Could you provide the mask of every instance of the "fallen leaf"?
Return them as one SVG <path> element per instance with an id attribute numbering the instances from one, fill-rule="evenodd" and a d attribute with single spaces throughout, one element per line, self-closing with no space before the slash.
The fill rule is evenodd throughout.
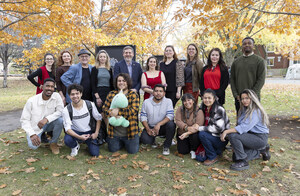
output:
<path id="1" fill-rule="evenodd" d="M 120 195 L 126 192 L 127 190 L 127 189 L 123 187 L 120 187 L 116 190 L 118 190 L 117 193 L 119 195 Z"/>
<path id="2" fill-rule="evenodd" d="M 20 170 L 20 171 L 24 171 L 26 173 L 31 173 L 35 172 L 35 168 L 33 167 L 29 167 L 31 168 L 28 168 Z"/>
<path id="3" fill-rule="evenodd" d="M 100 176 L 99 178 L 100 175 L 99 174 L 95 174 L 93 173 L 92 175 L 94 179 L 99 180 L 100 180 Z"/>
<path id="4" fill-rule="evenodd" d="M 120 159 L 127 159 L 128 155 L 129 154 L 122 154 L 121 156 L 120 154 Z"/>
<path id="5" fill-rule="evenodd" d="M 190 181 L 182 179 L 179 179 L 179 183 L 180 182 L 184 184 L 189 184 L 190 182 Z"/>
<path id="6" fill-rule="evenodd" d="M 85 175 L 79 178 L 81 180 L 85 180 L 89 178 L 91 176 L 89 175 Z"/>
<path id="7" fill-rule="evenodd" d="M 270 193 L 269 189 L 268 189 L 264 187 L 262 187 L 261 190 L 262 191 L 266 192 L 267 194 L 271 194 Z"/>
<path id="8" fill-rule="evenodd" d="M 43 170 L 48 170 L 48 167 L 42 167 Z"/>
<path id="9" fill-rule="evenodd" d="M 136 184 L 138 185 L 132 185 L 131 188 L 136 188 L 141 187 L 141 184 Z"/>
<path id="10" fill-rule="evenodd" d="M 170 159 L 162 155 L 158 155 L 157 158 L 162 159 L 167 161 L 171 160 Z"/>
<path id="11" fill-rule="evenodd" d="M 7 185 L 6 184 L 2 184 L 1 186 L 0 184 L 0 189 L 2 189 L 6 187 Z"/>
<path id="12" fill-rule="evenodd" d="M 52 176 L 57 177 L 58 177 L 62 174 L 54 173 L 53 173 Z"/>
<path id="13" fill-rule="evenodd" d="M 266 172 L 271 172 L 272 171 L 268 166 L 264 166 L 263 170 L 261 171 Z"/>
<path id="14" fill-rule="evenodd" d="M 94 172 L 93 171 L 92 169 L 88 169 L 87 173 L 88 175 Z"/>
<path id="15" fill-rule="evenodd" d="M 229 189 L 230 192 L 235 195 L 247 195 L 247 192 L 243 190 L 231 189 Z"/>
<path id="16" fill-rule="evenodd" d="M 155 170 L 151 172 L 150 175 L 154 175 L 160 172 L 156 170 Z"/>
<path id="17" fill-rule="evenodd" d="M 66 159 L 67 159 L 71 161 L 75 161 L 77 159 L 75 157 L 68 155 L 67 154 Z"/>
<path id="18" fill-rule="evenodd" d="M 12 195 L 14 196 L 18 195 L 23 191 L 21 190 L 17 190 L 13 192 Z"/>
<path id="19" fill-rule="evenodd" d="M 173 188 L 179 190 L 185 187 L 182 185 L 173 185 Z"/>
<path id="20" fill-rule="evenodd" d="M 48 179 L 41 179 L 42 182 L 48 182 L 50 180 Z"/>
<path id="21" fill-rule="evenodd" d="M 26 159 L 27 164 L 28 163 L 32 163 L 38 161 L 38 159 L 32 158 L 33 157 Z"/>
<path id="22" fill-rule="evenodd" d="M 280 148 L 280 152 L 282 153 L 286 151 L 285 150 L 284 148 Z"/>
<path id="23" fill-rule="evenodd" d="M 125 170 L 127 167 L 127 165 L 122 165 L 122 166 Z"/>
<path id="24" fill-rule="evenodd" d="M 204 173 L 198 173 L 199 176 L 208 176 L 208 174 Z"/>
<path id="25" fill-rule="evenodd" d="M 112 154 L 112 157 L 119 157 L 120 155 L 120 153 L 118 152 L 116 152 Z"/>
<path id="26" fill-rule="evenodd" d="M 83 190 L 86 190 L 86 186 L 84 185 L 80 185 Z"/>
<path id="27" fill-rule="evenodd" d="M 223 188 L 221 187 L 216 187 L 215 191 L 218 192 L 223 190 Z"/>
<path id="28" fill-rule="evenodd" d="M 100 187 L 100 191 L 105 194 L 107 191 L 105 189 L 101 188 Z"/>
<path id="29" fill-rule="evenodd" d="M 9 169 L 9 167 L 3 167 L 1 168 L 0 169 L 0 174 L 7 174 L 14 173 L 12 171 L 8 171 Z"/>

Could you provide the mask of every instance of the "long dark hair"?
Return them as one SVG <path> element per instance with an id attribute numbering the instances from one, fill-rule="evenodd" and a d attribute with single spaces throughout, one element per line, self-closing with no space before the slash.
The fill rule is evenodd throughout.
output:
<path id="1" fill-rule="evenodd" d="M 221 50 L 218 48 L 213 48 L 209 53 L 208 57 L 207 64 L 210 70 L 212 67 L 211 55 L 213 51 L 217 51 L 219 54 L 219 60 L 218 64 L 219 64 L 221 70 L 227 70 L 227 68 L 224 60 L 223 57 Z"/>
<path id="2" fill-rule="evenodd" d="M 146 70 L 149 71 L 149 63 L 151 59 L 155 59 L 156 63 L 156 65 L 155 70 L 159 70 L 158 59 L 154 56 L 152 56 L 148 58 L 146 64 Z"/>
<path id="3" fill-rule="evenodd" d="M 44 62 L 43 66 L 47 65 L 46 64 L 46 56 L 50 55 L 51 56 L 52 56 L 54 61 L 51 67 L 51 71 L 54 76 L 55 74 L 55 67 L 56 61 L 54 55 L 50 53 L 46 53 L 44 56 Z"/>
<path id="4" fill-rule="evenodd" d="M 203 96 L 207 93 L 212 94 L 215 100 L 209 112 L 209 116 L 212 117 L 213 117 L 213 112 L 214 112 L 216 107 L 220 106 L 219 101 L 218 103 L 218 98 L 214 90 L 213 90 L 209 88 L 210 89 L 206 89 L 203 94 Z M 199 108 L 201 108 L 204 114 L 205 114 L 205 110 L 207 107 L 202 100 L 201 107 Z"/>
<path id="5" fill-rule="evenodd" d="M 181 111 L 182 117 L 183 122 L 186 123 L 187 119 L 188 119 L 190 114 L 188 112 L 185 107 L 183 103 L 184 102 L 188 99 L 192 99 L 194 103 L 193 106 L 193 124 L 197 123 L 196 122 L 197 112 L 198 112 L 197 108 L 197 104 L 194 97 L 189 93 L 187 93 L 183 95 L 181 99 L 182 103 L 182 107 Z"/>

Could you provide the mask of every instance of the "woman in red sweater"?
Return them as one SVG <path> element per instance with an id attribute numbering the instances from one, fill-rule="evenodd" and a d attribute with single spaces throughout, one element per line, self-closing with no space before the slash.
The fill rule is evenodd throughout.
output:
<path id="1" fill-rule="evenodd" d="M 223 59 L 223 57 L 220 49 L 218 48 L 213 48 L 210 52 L 208 58 L 207 64 L 203 69 L 201 73 L 200 86 L 200 93 L 202 97 L 204 95 L 203 94 L 206 89 L 210 89 L 214 90 L 218 98 L 219 105 L 223 105 L 225 102 L 225 91 L 229 83 L 229 75 L 227 67 Z"/>

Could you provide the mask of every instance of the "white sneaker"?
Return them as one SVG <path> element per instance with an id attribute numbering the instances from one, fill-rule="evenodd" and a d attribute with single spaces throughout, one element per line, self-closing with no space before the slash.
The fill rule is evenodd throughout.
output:
<path id="1" fill-rule="evenodd" d="M 161 154 L 165 155 L 169 155 L 170 153 L 170 152 L 169 148 L 164 147 L 163 149 L 163 153 Z"/>
<path id="2" fill-rule="evenodd" d="M 173 146 L 177 144 L 176 140 L 172 139 L 172 141 L 171 145 Z"/>
<path id="3" fill-rule="evenodd" d="M 196 156 L 195 151 L 190 151 L 191 157 L 191 159 L 196 159 Z"/>
<path id="4" fill-rule="evenodd" d="M 74 157 L 77 156 L 78 152 L 80 148 L 80 144 L 79 146 L 78 142 L 76 147 L 72 148 L 70 156 Z"/>

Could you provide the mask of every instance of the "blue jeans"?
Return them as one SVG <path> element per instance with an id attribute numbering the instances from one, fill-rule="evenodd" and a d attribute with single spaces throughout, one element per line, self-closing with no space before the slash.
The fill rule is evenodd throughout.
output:
<path id="1" fill-rule="evenodd" d="M 78 144 L 78 142 L 82 142 L 86 144 L 87 144 L 89 152 L 91 156 L 99 156 L 99 145 L 97 145 L 97 141 L 96 139 L 92 139 L 90 138 L 84 141 L 80 140 L 77 138 L 71 136 L 66 133 L 64 139 L 64 141 L 65 145 L 71 148 L 75 148 Z M 93 134 L 93 131 L 83 132 L 81 132 L 73 130 L 76 134 L 80 135 L 87 134 Z"/>
<path id="2" fill-rule="evenodd" d="M 113 138 L 107 137 L 108 148 L 110 152 L 115 152 L 119 150 L 124 146 L 128 153 L 133 154 L 137 153 L 139 150 L 139 138 L 138 134 L 136 134 L 133 139 L 128 139 L 128 137 L 127 136 L 123 137 L 114 136 Z"/>
<path id="3" fill-rule="evenodd" d="M 213 136 L 212 133 L 205 131 L 200 131 L 199 134 L 199 138 L 205 150 L 205 154 L 206 154 L 208 160 L 212 160 L 216 158 L 216 156 L 222 154 L 223 151 L 228 142 L 229 141 L 222 142 L 220 139 L 220 137 Z"/>
<path id="4" fill-rule="evenodd" d="M 44 125 L 43 130 L 42 132 L 38 134 L 38 136 L 40 139 L 41 141 L 41 137 L 42 133 L 46 132 L 50 132 L 53 131 L 53 136 L 49 143 L 57 143 L 58 140 L 62 131 L 63 127 L 63 120 L 61 117 L 55 120 L 50 123 L 46 123 L 48 124 Z M 39 146 L 37 146 L 33 145 L 29 135 L 27 135 L 27 140 L 29 148 L 36 150 Z"/>

